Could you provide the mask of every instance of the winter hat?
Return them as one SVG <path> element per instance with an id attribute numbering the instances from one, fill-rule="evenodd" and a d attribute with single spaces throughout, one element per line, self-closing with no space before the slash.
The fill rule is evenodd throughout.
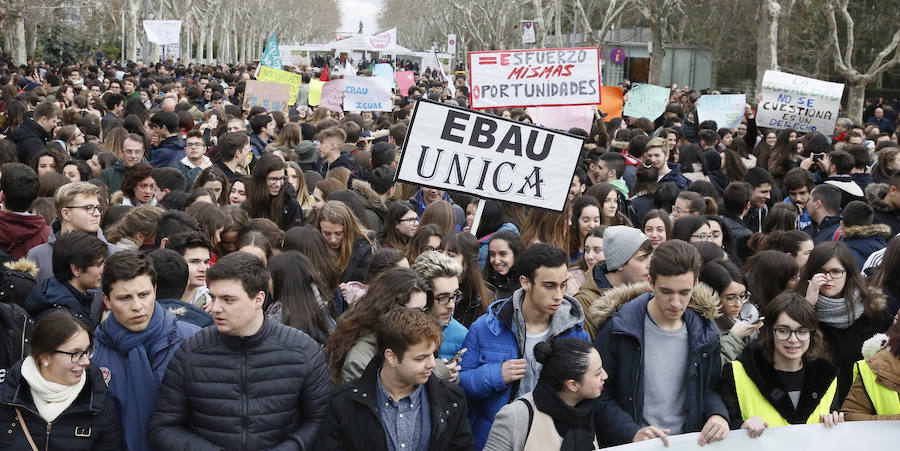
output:
<path id="1" fill-rule="evenodd" d="M 304 140 L 299 143 L 294 149 L 298 156 L 298 163 L 303 164 L 308 164 L 315 163 L 318 159 L 320 155 L 316 145 L 312 141 Z"/>
<path id="2" fill-rule="evenodd" d="M 608 228 L 604 231 L 603 238 L 603 248 L 607 270 L 611 272 L 624 265 L 630 260 L 639 249 L 649 239 L 642 232 L 637 229 L 626 226 L 613 226 Z"/>

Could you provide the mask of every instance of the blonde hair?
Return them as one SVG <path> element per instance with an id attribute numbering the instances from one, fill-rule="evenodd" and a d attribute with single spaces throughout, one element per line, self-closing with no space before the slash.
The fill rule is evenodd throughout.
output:
<path id="1" fill-rule="evenodd" d="M 103 201 L 99 198 L 101 193 L 100 188 L 93 184 L 83 181 L 66 183 L 57 191 L 54 197 L 54 203 L 56 208 L 57 214 L 61 216 L 61 210 L 69 206 L 74 199 L 79 195 L 88 196 L 96 196 L 99 203 Z"/>
<path id="2" fill-rule="evenodd" d="M 361 238 L 371 242 L 367 235 L 366 230 L 361 227 L 358 219 L 346 205 L 339 201 L 327 201 L 318 213 L 317 226 L 321 232 L 320 223 L 324 221 L 343 226 L 343 235 L 338 253 L 338 266 L 341 270 L 345 269 L 351 259 L 354 243 Z"/>
<path id="3" fill-rule="evenodd" d="M 123 152 L 124 142 L 130 133 L 124 127 L 115 127 L 104 134 L 104 141 L 101 145 L 101 149 L 108 151 L 114 154 L 118 160 L 123 157 Z"/>

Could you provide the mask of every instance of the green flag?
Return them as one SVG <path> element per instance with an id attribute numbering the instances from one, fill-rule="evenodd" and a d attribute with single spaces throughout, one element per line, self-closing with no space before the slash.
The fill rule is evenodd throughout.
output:
<path id="1" fill-rule="evenodd" d="M 268 41 L 261 59 L 260 64 L 264 66 L 275 68 L 281 70 L 283 69 L 282 65 L 282 61 L 278 47 L 276 32 L 277 32 L 277 28 L 272 34 Z"/>

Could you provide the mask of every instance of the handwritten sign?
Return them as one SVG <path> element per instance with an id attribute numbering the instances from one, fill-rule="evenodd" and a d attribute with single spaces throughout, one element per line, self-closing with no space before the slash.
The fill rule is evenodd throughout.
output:
<path id="1" fill-rule="evenodd" d="M 699 121 L 704 121 L 711 120 L 716 122 L 718 128 L 725 128 L 734 129 L 739 126 L 744 115 L 746 100 L 746 94 L 731 94 L 727 95 L 704 95 L 699 98 L 697 105 L 697 112 Z"/>
<path id="2" fill-rule="evenodd" d="M 414 71 L 402 71 L 400 72 L 395 72 L 395 79 L 400 95 L 407 96 L 409 89 L 415 85 L 414 76 Z"/>
<path id="3" fill-rule="evenodd" d="M 653 121 L 663 113 L 668 102 L 670 90 L 666 88 L 648 84 L 639 84 L 627 92 L 628 97 L 625 103 L 623 113 L 626 116 L 640 118 L 646 118 Z"/>
<path id="4" fill-rule="evenodd" d="M 254 106 L 260 106 L 264 108 L 268 111 L 281 111 L 285 112 L 288 110 L 290 93 L 290 85 L 281 83 L 273 83 L 249 80 L 246 85 L 242 108 L 248 110 Z"/>
<path id="5" fill-rule="evenodd" d="M 531 117 L 536 124 L 549 128 L 565 131 L 575 128 L 579 128 L 590 133 L 594 117 L 595 108 L 591 105 L 574 105 L 572 106 L 540 107 L 531 107 L 526 109 L 526 113 Z"/>
<path id="6" fill-rule="evenodd" d="M 624 104 L 623 96 L 623 92 L 621 88 L 608 86 L 601 87 L 602 100 L 598 108 L 601 111 L 606 114 L 603 121 L 609 122 L 614 118 L 621 118 Z"/>
<path id="7" fill-rule="evenodd" d="M 570 48 L 562 49 L 520 50 L 476 52 L 469 52 L 470 75 L 469 80 L 471 106 L 476 109 L 506 107 L 576 105 L 594 105 L 600 103 L 600 88 L 601 84 L 599 48 Z"/>
<path id="8" fill-rule="evenodd" d="M 310 91 L 308 97 L 308 104 L 311 106 L 316 106 L 320 105 L 323 88 L 326 83 L 320 80 L 310 80 Z"/>
<path id="9" fill-rule="evenodd" d="M 339 79 L 337 80 L 329 81 L 322 87 L 321 96 L 321 101 L 320 106 L 329 110 L 337 112 L 341 112 L 343 109 L 343 97 L 345 86 L 344 80 Z"/>
<path id="10" fill-rule="evenodd" d="M 767 70 L 764 75 L 762 86 L 763 98 L 758 107 L 756 121 L 758 126 L 779 129 L 791 129 L 802 132 L 814 131 L 828 135 L 832 135 L 843 91 L 844 84 L 823 81 L 776 71 Z"/>
<path id="11" fill-rule="evenodd" d="M 345 85 L 343 109 L 347 111 L 392 111 L 391 91 L 390 87 L 393 81 L 392 78 L 385 80 L 385 77 L 376 77 L 344 76 Z"/>
<path id="12" fill-rule="evenodd" d="M 256 78 L 260 81 L 289 84 L 290 86 L 290 100 L 289 105 L 293 106 L 296 100 L 297 93 L 302 83 L 302 75 L 261 65 L 259 73 Z"/>
<path id="13" fill-rule="evenodd" d="M 482 198 L 493 199 L 561 212 L 567 200 L 569 186 L 583 142 L 581 137 L 458 107 L 421 99 L 416 105 L 409 127 L 397 173 L 398 180 L 424 186 L 467 193 Z"/>

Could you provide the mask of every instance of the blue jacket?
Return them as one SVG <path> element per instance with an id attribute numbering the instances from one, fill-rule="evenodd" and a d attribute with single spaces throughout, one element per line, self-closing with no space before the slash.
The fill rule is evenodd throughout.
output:
<path id="1" fill-rule="evenodd" d="M 211 315 L 202 309 L 177 299 L 158 299 L 157 304 L 161 306 L 169 312 L 176 316 L 180 321 L 198 326 L 200 328 L 204 328 L 213 324 L 214 321 Z"/>
<path id="2" fill-rule="evenodd" d="M 490 239 L 493 234 L 503 230 L 510 230 L 517 234 L 520 233 L 515 224 L 509 223 L 503 223 L 498 230 L 484 237 L 479 240 L 479 265 L 482 270 L 488 262 L 489 246 Z"/>
<path id="3" fill-rule="evenodd" d="M 672 182 L 676 184 L 680 191 L 685 191 L 690 184 L 690 180 L 683 176 L 680 169 L 680 165 L 676 163 L 668 163 L 668 167 L 672 170 L 658 181 L 658 185 L 659 184 L 667 182 Z"/>
<path id="4" fill-rule="evenodd" d="M 488 312 L 477 319 L 471 326 L 462 345 L 469 350 L 463 356 L 460 367 L 460 384 L 469 399 L 469 417 L 478 450 L 484 446 L 495 416 L 500 409 L 518 396 L 519 381 L 504 385 L 501 368 L 504 361 L 524 357 L 525 337 L 524 320 L 521 313 L 521 306 L 526 292 L 520 288 L 509 298 L 496 301 L 489 307 Z M 589 341 L 589 336 L 583 328 L 584 314 L 580 302 L 566 295 L 564 301 L 551 320 L 549 338 L 578 338 Z"/>
<path id="5" fill-rule="evenodd" d="M 250 133 L 251 151 L 255 159 L 261 157 L 264 153 L 265 148 L 268 144 L 260 138 L 256 133 Z"/>
<path id="6" fill-rule="evenodd" d="M 840 214 L 839 215 L 825 217 L 820 224 L 811 223 L 811 224 L 807 232 L 813 239 L 815 245 L 819 244 L 825 242 L 837 241 L 841 233 L 841 222 L 842 218 Z"/>
<path id="7" fill-rule="evenodd" d="M 184 144 L 179 135 L 174 135 L 160 142 L 158 146 L 151 150 L 151 159 L 150 163 L 154 168 L 171 167 L 175 167 L 178 162 L 186 156 Z"/>
<path id="8" fill-rule="evenodd" d="M 602 321 L 595 336 L 594 345 L 601 355 L 604 368 L 609 376 L 601 395 L 595 402 L 595 425 L 601 447 L 631 442 L 635 434 L 644 425 L 643 416 L 644 399 L 643 370 L 644 320 L 649 302 L 653 297 L 653 293 L 644 293 L 632 300 L 620 294 L 641 285 L 635 285 L 608 293 L 600 300 L 611 304 L 607 311 L 615 311 L 607 321 L 600 317 L 594 318 Z M 706 292 L 713 311 L 718 310 L 718 297 L 713 295 L 711 289 L 700 290 L 700 284 L 695 290 L 692 300 L 692 308 L 686 309 L 683 318 L 688 332 L 689 350 L 688 374 L 685 380 L 685 433 L 700 431 L 709 417 L 717 414 L 728 420 L 728 412 L 721 398 L 715 389 L 721 374 L 719 331 L 714 322 L 705 318 L 693 309 L 693 304 L 702 290 Z"/>
<path id="9" fill-rule="evenodd" d="M 891 231 L 889 226 L 884 224 L 870 224 L 872 225 L 844 227 L 841 232 L 841 240 L 845 242 L 850 249 L 859 270 L 861 271 L 866 259 L 873 253 L 887 247 L 887 240 L 891 238 Z"/>
<path id="10" fill-rule="evenodd" d="M 32 288 L 25 300 L 24 308 L 29 315 L 37 322 L 52 313 L 59 311 L 66 311 L 92 328 L 96 326 L 97 322 L 92 314 L 92 305 L 95 297 L 90 290 L 87 294 L 81 293 L 67 282 L 62 282 L 55 277 L 51 277 L 41 281 Z"/>
<path id="11" fill-rule="evenodd" d="M 449 324 L 444 329 L 442 336 L 442 341 L 440 347 L 440 358 L 447 359 L 451 358 L 463 347 L 463 343 L 468 331 L 465 327 L 454 318 L 451 317 Z"/>

